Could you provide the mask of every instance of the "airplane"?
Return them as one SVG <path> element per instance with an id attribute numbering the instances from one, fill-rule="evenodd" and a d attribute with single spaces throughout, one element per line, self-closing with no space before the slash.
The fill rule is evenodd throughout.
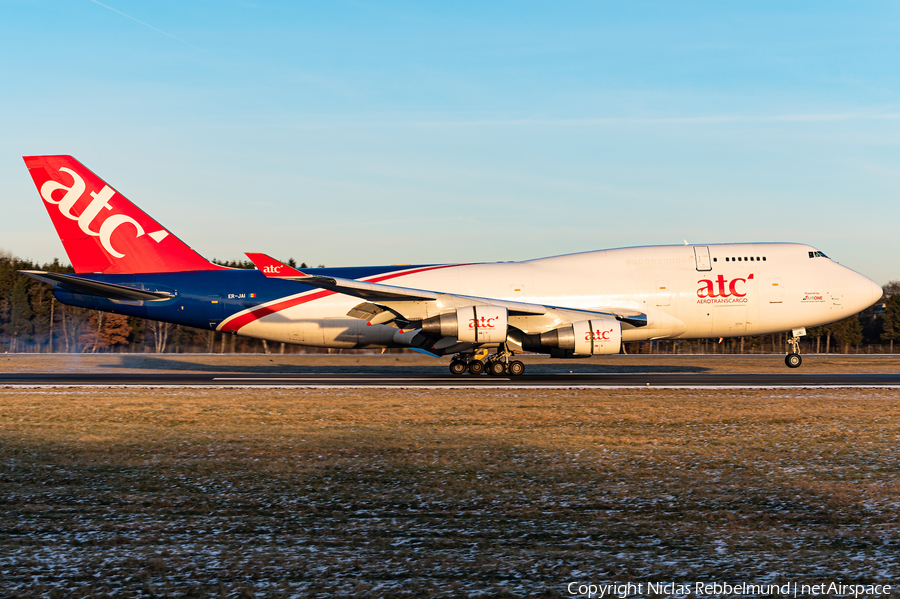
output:
<path id="1" fill-rule="evenodd" d="M 621 353 L 624 342 L 749 336 L 791 331 L 784 363 L 794 369 L 802 364 L 798 343 L 806 328 L 841 320 L 874 304 L 883 294 L 879 284 L 833 261 L 815 247 L 798 243 L 753 243 L 647 246 L 591 251 L 516 262 L 406 265 L 295 269 L 261 253 L 247 253 L 256 269 L 233 269 L 209 262 L 70 155 L 23 157 L 75 271 L 75 275 L 38 271 L 21 271 L 52 286 L 55 297 L 64 304 L 278 342 L 328 348 L 409 348 L 435 356 L 451 356 L 451 374 L 523 375 L 526 366 L 514 356 L 530 352 L 557 358 L 577 358 Z"/>

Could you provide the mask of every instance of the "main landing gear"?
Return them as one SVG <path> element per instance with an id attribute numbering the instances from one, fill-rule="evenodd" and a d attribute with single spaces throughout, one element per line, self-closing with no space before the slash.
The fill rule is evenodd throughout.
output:
<path id="1" fill-rule="evenodd" d="M 463 375 L 467 369 L 473 375 L 478 375 L 485 372 L 493 376 L 519 376 L 524 373 L 525 364 L 518 360 L 509 360 L 514 354 L 504 345 L 497 353 L 489 356 L 486 350 L 481 350 L 473 354 L 460 354 L 451 361 L 450 372 L 454 375 Z"/>
<path id="2" fill-rule="evenodd" d="M 788 338 L 787 342 L 789 347 L 789 351 L 785 357 L 785 365 L 791 369 L 800 367 L 802 363 L 802 359 L 800 355 L 799 337 L 806 334 L 805 328 L 801 329 L 793 330 L 791 337 Z"/>
<path id="3" fill-rule="evenodd" d="M 450 364 L 450 370 L 451 374 L 456 375 L 461 375 L 467 370 L 468 366 L 464 360 L 454 359 Z"/>

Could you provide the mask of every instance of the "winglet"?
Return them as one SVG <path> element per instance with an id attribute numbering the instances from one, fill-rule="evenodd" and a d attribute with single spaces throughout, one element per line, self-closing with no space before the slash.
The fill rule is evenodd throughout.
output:
<path id="1" fill-rule="evenodd" d="M 244 253 L 250 260 L 266 277 L 281 278 L 289 278 L 304 277 L 309 276 L 304 273 L 280 262 L 263 253 Z"/>

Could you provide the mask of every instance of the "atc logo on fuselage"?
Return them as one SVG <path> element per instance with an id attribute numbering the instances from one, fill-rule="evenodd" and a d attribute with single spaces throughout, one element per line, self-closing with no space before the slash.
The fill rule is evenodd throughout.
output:
<path id="1" fill-rule="evenodd" d="M 697 291 L 698 303 L 745 303 L 749 300 L 747 298 L 746 285 L 747 281 L 754 279 L 754 274 L 752 273 L 745 278 L 738 277 L 730 280 L 726 279 L 723 275 L 719 275 L 715 281 L 708 279 L 702 279 L 697 282 L 702 286 Z"/>

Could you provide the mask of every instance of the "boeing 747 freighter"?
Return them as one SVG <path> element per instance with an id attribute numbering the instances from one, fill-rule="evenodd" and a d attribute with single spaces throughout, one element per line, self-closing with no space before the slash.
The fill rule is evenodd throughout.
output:
<path id="1" fill-rule="evenodd" d="M 870 306 L 882 296 L 882 289 L 872 280 L 833 261 L 817 248 L 798 243 L 749 243 L 635 247 L 602 250 L 514 262 L 401 266 L 371 266 L 296 270 L 260 253 L 247 254 L 258 269 L 233 269 L 210 263 L 71 156 L 34 156 L 24 160 L 76 273 L 72 275 L 25 270 L 30 276 L 53 285 L 55 298 L 66 304 L 272 341 L 333 348 L 411 348 L 437 356 L 452 355 L 451 373 L 522 375 L 525 365 L 514 354 L 531 351 L 561 358 L 618 354 L 626 341 L 734 337 L 791 331 L 785 361 L 789 367 L 801 366 L 798 338 L 807 328 L 843 319 Z"/>

